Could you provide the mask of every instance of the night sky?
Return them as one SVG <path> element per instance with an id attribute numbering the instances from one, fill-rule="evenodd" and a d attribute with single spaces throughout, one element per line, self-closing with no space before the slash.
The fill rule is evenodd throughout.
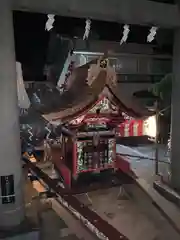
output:
<path id="1" fill-rule="evenodd" d="M 44 59 L 45 51 L 47 47 L 48 39 L 48 33 L 44 30 L 47 17 L 45 15 L 41 14 L 32 14 L 24 12 L 14 12 L 13 14 L 14 26 L 15 42 L 16 56 L 18 61 L 27 63 L 38 60 L 41 61 Z"/>
<path id="2" fill-rule="evenodd" d="M 14 25 L 15 39 L 17 59 L 24 62 L 30 62 L 36 58 L 41 59 L 41 61 L 44 57 L 44 53 L 48 45 L 49 33 L 45 31 L 45 24 L 47 20 L 47 16 L 43 14 L 23 12 L 15 11 L 13 15 L 14 19 Z M 91 37 L 96 39 L 113 41 L 117 41 L 119 42 L 122 36 L 123 26 L 122 24 L 105 22 L 97 21 L 92 21 L 92 33 Z M 76 36 L 82 38 L 84 31 L 85 19 L 70 18 L 57 16 L 55 22 L 53 31 L 65 36 L 72 37 Z M 131 30 L 128 38 L 128 42 L 146 43 L 146 39 L 149 29 L 148 27 L 139 26 L 131 26 Z"/>

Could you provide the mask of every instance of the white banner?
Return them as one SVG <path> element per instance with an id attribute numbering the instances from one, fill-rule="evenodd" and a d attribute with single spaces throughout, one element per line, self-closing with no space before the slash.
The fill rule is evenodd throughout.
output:
<path id="1" fill-rule="evenodd" d="M 18 100 L 18 104 L 21 109 L 28 109 L 30 106 L 30 101 L 25 88 L 22 72 L 21 63 L 17 62 L 16 61 L 16 65 L 17 81 L 17 88 Z"/>

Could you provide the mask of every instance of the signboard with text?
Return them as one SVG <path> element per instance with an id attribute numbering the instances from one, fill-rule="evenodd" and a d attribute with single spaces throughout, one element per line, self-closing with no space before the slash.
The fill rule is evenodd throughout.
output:
<path id="1" fill-rule="evenodd" d="M 14 177 L 13 175 L 9 175 L 7 176 L 1 176 L 0 178 L 1 194 L 1 200 L 2 204 L 8 204 L 13 203 L 15 202 L 15 198 L 14 183 Z"/>

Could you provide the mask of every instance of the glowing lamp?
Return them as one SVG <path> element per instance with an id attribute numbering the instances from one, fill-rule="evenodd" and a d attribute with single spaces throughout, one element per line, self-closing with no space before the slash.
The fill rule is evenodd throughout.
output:
<path id="1" fill-rule="evenodd" d="M 146 119 L 144 123 L 145 124 L 144 128 L 145 126 L 145 135 L 149 136 L 150 137 L 155 138 L 157 133 L 157 129 L 156 116 L 154 115 L 155 116 L 150 116 L 150 117 Z"/>

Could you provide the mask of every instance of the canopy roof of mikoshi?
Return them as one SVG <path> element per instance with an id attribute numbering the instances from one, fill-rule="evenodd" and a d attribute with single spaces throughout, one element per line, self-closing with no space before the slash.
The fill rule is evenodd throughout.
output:
<path id="1" fill-rule="evenodd" d="M 75 69 L 72 74 L 69 78 L 67 82 L 66 90 L 62 93 L 54 86 L 49 83 L 45 84 L 40 84 L 36 83 L 27 91 L 33 108 L 39 111 L 47 121 L 53 121 L 60 120 L 64 122 L 68 121 L 80 115 L 85 111 L 93 106 L 94 104 L 99 98 L 105 89 L 108 93 L 108 97 L 112 101 L 118 106 L 120 110 L 124 112 L 130 116 L 139 118 L 148 116 L 153 114 L 146 109 L 146 108 L 142 106 L 129 94 L 127 90 L 124 89 L 122 84 L 116 81 L 116 74 L 114 70 L 108 63 L 108 59 L 104 57 L 100 59 L 96 59 L 82 66 Z"/>

